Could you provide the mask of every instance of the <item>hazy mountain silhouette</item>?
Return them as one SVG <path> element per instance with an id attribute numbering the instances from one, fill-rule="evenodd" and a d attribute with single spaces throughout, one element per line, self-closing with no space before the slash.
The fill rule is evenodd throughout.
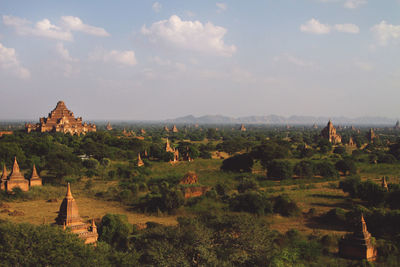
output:
<path id="1" fill-rule="evenodd" d="M 186 124 L 259 124 L 299 124 L 306 125 L 311 124 L 325 125 L 330 118 L 334 124 L 349 125 L 393 125 L 396 123 L 396 119 L 381 117 L 369 117 L 369 116 L 353 118 L 341 117 L 325 117 L 303 116 L 294 116 L 286 117 L 277 115 L 255 116 L 251 116 L 235 118 L 221 115 L 208 115 L 197 117 L 191 115 L 168 120 L 166 121 L 171 123 Z"/>

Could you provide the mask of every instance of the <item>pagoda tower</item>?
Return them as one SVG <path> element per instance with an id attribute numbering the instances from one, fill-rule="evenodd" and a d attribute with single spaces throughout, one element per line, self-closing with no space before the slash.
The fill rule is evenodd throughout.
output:
<path id="1" fill-rule="evenodd" d="M 8 174 L 7 171 L 5 163 L 3 166 L 3 170 L 2 175 L 0 179 L 0 188 L 1 190 L 5 190 L 6 189 L 6 185 L 5 187 L 6 183 Z"/>
<path id="2" fill-rule="evenodd" d="M 389 191 L 389 189 L 387 183 L 385 175 L 382 179 L 382 187 L 385 191 Z"/>
<path id="3" fill-rule="evenodd" d="M 96 242 L 98 237 L 97 230 L 94 224 L 93 228 L 94 220 L 90 228 L 87 223 L 84 223 L 79 215 L 77 203 L 72 195 L 69 182 L 67 186 L 67 191 L 66 195 L 61 204 L 58 215 L 56 219 L 56 224 L 61 225 L 65 228 L 71 229 L 71 232 L 76 234 L 85 241 L 85 244 L 94 243 Z"/>
<path id="4" fill-rule="evenodd" d="M 140 167 L 144 165 L 144 163 L 141 158 L 140 153 L 138 153 L 137 164 L 138 167 Z"/>
<path id="5" fill-rule="evenodd" d="M 31 177 L 29 181 L 31 187 L 34 186 L 42 186 L 42 180 L 37 173 L 37 171 L 35 165 L 34 163 Z"/>
<path id="6" fill-rule="evenodd" d="M 341 143 L 341 137 L 338 133 L 337 135 L 336 129 L 333 125 L 333 124 L 330 119 L 327 125 L 321 132 L 321 136 L 326 139 L 333 144 L 337 144 Z"/>
<path id="7" fill-rule="evenodd" d="M 368 261 L 372 261 L 376 260 L 377 256 L 377 250 L 372 241 L 373 236 L 368 232 L 366 223 L 364 219 L 363 214 L 361 214 L 360 222 L 358 224 L 353 234 L 342 239 L 339 243 L 339 253 L 342 257 L 354 259 L 358 259 L 360 260 L 365 259 Z"/>
<path id="8" fill-rule="evenodd" d="M 172 132 L 175 133 L 179 132 L 178 127 L 177 129 L 176 125 L 173 125 Z"/>
<path id="9" fill-rule="evenodd" d="M 6 189 L 7 191 L 11 191 L 14 189 L 12 188 L 18 187 L 23 191 L 29 191 L 29 181 L 25 179 L 23 175 L 21 174 L 19 166 L 15 157 L 12 171 L 7 181 L 6 182 Z"/>

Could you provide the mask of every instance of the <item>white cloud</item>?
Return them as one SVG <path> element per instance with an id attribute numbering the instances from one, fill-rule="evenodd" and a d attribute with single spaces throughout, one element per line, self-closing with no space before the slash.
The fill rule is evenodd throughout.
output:
<path id="1" fill-rule="evenodd" d="M 64 47 L 63 43 L 59 42 L 61 43 L 57 43 L 56 48 L 57 53 L 65 60 L 67 61 L 74 62 L 78 61 L 78 59 L 72 58 L 70 55 L 68 50 Z"/>
<path id="2" fill-rule="evenodd" d="M 186 66 L 184 63 L 178 62 L 174 62 L 170 60 L 166 60 L 161 58 L 157 56 L 156 56 L 152 58 L 151 57 L 151 62 L 153 62 L 160 66 L 165 67 L 173 68 L 179 71 L 186 71 Z"/>
<path id="3" fill-rule="evenodd" d="M 73 38 L 71 33 L 62 29 L 59 27 L 52 24 L 47 18 L 37 22 L 33 27 L 32 23 L 27 20 L 18 17 L 3 15 L 3 23 L 8 26 L 14 27 L 17 33 L 21 35 L 30 35 L 49 38 L 54 39 L 66 41 L 72 41 Z"/>
<path id="4" fill-rule="evenodd" d="M 374 67 L 371 63 L 367 62 L 359 61 L 358 60 L 354 62 L 354 65 L 360 69 L 366 71 L 370 71 L 374 69 Z"/>
<path id="5" fill-rule="evenodd" d="M 367 4 L 367 0 L 316 0 L 317 2 L 328 3 L 343 3 L 343 7 L 349 9 L 355 9 L 365 4 Z"/>
<path id="6" fill-rule="evenodd" d="M 137 64 L 137 62 L 134 51 L 131 50 L 123 51 L 114 50 L 110 51 L 106 51 L 101 49 L 97 49 L 91 54 L 89 56 L 90 59 L 96 61 L 111 62 L 120 64 L 124 65 L 133 66 Z"/>
<path id="7" fill-rule="evenodd" d="M 80 18 L 72 16 L 62 16 L 61 19 L 63 25 L 69 30 L 74 31 L 78 31 L 91 35 L 93 35 L 101 37 L 106 37 L 111 35 L 104 29 L 99 27 L 92 26 L 87 24 L 84 24 Z"/>
<path id="8" fill-rule="evenodd" d="M 79 31 L 88 34 L 103 37 L 110 35 L 102 28 L 96 27 L 90 25 L 84 24 L 80 18 L 71 16 L 65 16 L 61 17 L 62 26 L 57 26 L 53 24 L 46 18 L 37 22 L 37 23 L 33 25 L 32 22 L 22 18 L 11 16 L 3 15 L 3 23 L 7 26 L 14 27 L 17 34 L 22 35 L 29 35 L 42 37 L 64 41 L 73 41 L 73 36 L 71 31 Z"/>
<path id="9" fill-rule="evenodd" d="M 336 24 L 335 26 L 334 24 L 334 29 L 339 32 L 349 33 L 356 34 L 360 32 L 360 30 L 358 26 L 354 24 Z"/>
<path id="10" fill-rule="evenodd" d="M 324 24 L 320 23 L 317 19 L 312 18 L 307 22 L 306 23 L 301 25 L 300 28 L 301 31 L 306 33 L 315 34 L 327 34 L 331 32 L 331 30 L 334 30 L 338 32 L 356 34 L 360 32 L 360 30 L 358 26 L 354 24 L 337 24 L 333 26 L 327 25 L 329 24 Z"/>
<path id="11" fill-rule="evenodd" d="M 158 2 L 154 2 L 152 6 L 153 11 L 157 13 L 161 11 L 162 7 L 162 5 Z"/>
<path id="12" fill-rule="evenodd" d="M 219 13 L 227 10 L 227 6 L 228 7 L 226 3 L 218 2 L 217 1 L 216 5 L 218 9 L 217 12 L 219 12 Z"/>
<path id="13" fill-rule="evenodd" d="M 389 44 L 392 41 L 396 42 L 394 41 L 400 40 L 400 25 L 395 25 L 389 24 L 385 21 L 383 21 L 378 24 L 373 26 L 371 29 L 374 35 L 378 42 L 381 46 L 385 46 Z"/>
<path id="14" fill-rule="evenodd" d="M 293 64 L 297 66 L 304 67 L 310 67 L 314 65 L 312 62 L 309 62 L 294 56 L 287 53 L 286 53 L 281 56 L 274 57 L 274 61 L 276 62 L 281 61 L 283 60 Z"/>
<path id="15" fill-rule="evenodd" d="M 358 7 L 367 3 L 367 0 L 346 0 L 344 3 L 344 7 L 349 9 L 353 9 L 358 8 Z"/>
<path id="16" fill-rule="evenodd" d="M 328 34 L 330 31 L 330 26 L 325 24 L 320 23 L 319 21 L 313 18 L 301 26 L 300 25 L 300 30 L 303 32 L 314 34 Z"/>
<path id="17" fill-rule="evenodd" d="M 16 76 L 22 79 L 26 79 L 30 78 L 30 74 L 29 70 L 23 67 L 20 63 L 17 58 L 16 53 L 14 48 L 8 48 L 4 46 L 0 43 L 0 68 L 11 73 Z"/>
<path id="18" fill-rule="evenodd" d="M 154 23 L 148 28 L 144 25 L 142 28 L 142 34 L 149 36 L 150 40 L 154 42 L 161 41 L 175 46 L 182 49 L 207 53 L 212 53 L 224 56 L 232 56 L 236 51 L 236 47 L 233 45 L 227 46 L 224 42 L 223 38 L 227 31 L 225 28 L 218 26 L 214 26 L 212 23 L 208 22 L 204 24 L 198 21 L 182 21 L 179 16 L 173 15 L 167 20 L 158 21 Z"/>

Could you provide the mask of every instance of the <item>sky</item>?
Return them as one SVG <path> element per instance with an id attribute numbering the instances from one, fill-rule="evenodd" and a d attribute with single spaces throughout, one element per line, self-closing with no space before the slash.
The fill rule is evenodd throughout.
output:
<path id="1" fill-rule="evenodd" d="M 166 1 L 134 0 L 127 1 L 85 0 L 56 1 L 52 0 L 0 0 L 0 120 L 20 119 L 25 120 L 37 120 L 50 112 L 59 100 L 63 100 L 71 111 L 85 120 L 162 120 L 191 114 L 197 116 L 217 114 L 236 117 L 274 114 L 286 116 L 299 115 L 337 117 L 380 116 L 394 118 L 400 118 L 400 0 L 256 0 L 246 1 L 170 0 Z"/>

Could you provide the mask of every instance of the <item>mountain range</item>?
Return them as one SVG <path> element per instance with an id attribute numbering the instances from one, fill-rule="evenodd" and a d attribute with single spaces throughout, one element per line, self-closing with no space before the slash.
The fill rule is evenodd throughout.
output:
<path id="1" fill-rule="evenodd" d="M 254 124 L 287 125 L 311 125 L 315 124 L 320 125 L 325 125 L 330 120 L 337 125 L 392 125 L 394 126 L 397 120 L 395 119 L 383 117 L 367 117 L 369 116 L 355 118 L 341 117 L 331 117 L 297 116 L 286 117 L 277 115 L 255 116 L 239 117 L 237 118 L 219 115 L 208 115 L 197 117 L 189 114 L 188 116 L 180 117 L 173 119 L 166 120 L 166 122 L 180 124 Z"/>

